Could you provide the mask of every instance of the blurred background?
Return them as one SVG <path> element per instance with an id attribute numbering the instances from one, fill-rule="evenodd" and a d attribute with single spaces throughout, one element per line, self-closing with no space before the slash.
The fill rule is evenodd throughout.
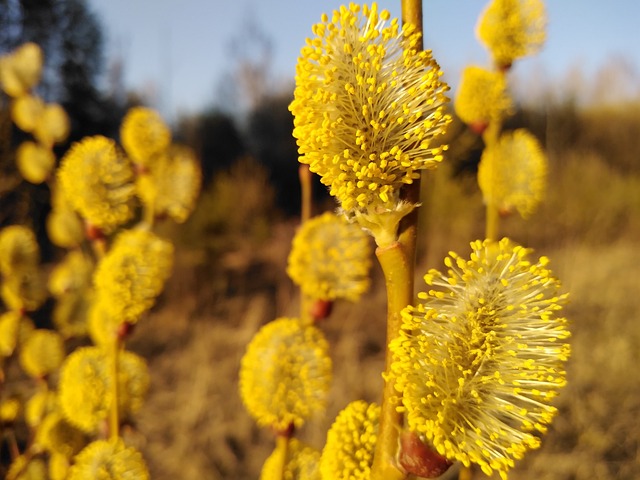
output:
<path id="1" fill-rule="evenodd" d="M 296 59 L 312 24 L 341 4 L 336 1 L 287 0 L 223 2 L 219 0 L 1 0 L 0 5 L 0 54 L 26 41 L 35 41 L 44 49 L 46 65 L 38 93 L 48 101 L 61 102 L 73 121 L 70 142 L 98 133 L 117 138 L 121 120 L 128 107 L 142 104 L 158 109 L 171 124 L 175 139 L 197 149 L 205 178 L 197 209 L 185 225 L 164 228 L 179 250 L 175 272 L 160 301 L 135 332 L 129 347 L 149 360 L 153 381 L 147 405 L 130 435 L 143 451 L 154 479 L 255 479 L 274 444 L 269 432 L 259 430 L 242 407 L 237 391 L 237 374 L 243 350 L 260 326 L 279 316 L 296 316 L 298 296 L 284 269 L 299 213 L 298 162 L 288 105 L 292 98 Z M 517 63 L 510 75 L 511 91 L 519 107 L 505 128 L 528 127 L 544 145 L 551 165 L 546 200 L 531 218 L 510 217 L 502 220 L 502 233 L 552 259 L 551 266 L 572 298 L 565 315 L 572 320 L 573 355 L 569 365 L 569 384 L 558 400 L 560 412 L 540 451 L 531 453 L 509 477 L 515 479 L 640 479 L 640 375 L 634 373 L 640 359 L 640 249 L 640 34 L 636 22 L 640 15 L 640 2 L 548 1 L 549 38 L 541 54 Z M 418 273 L 440 266 L 447 250 L 467 255 L 469 242 L 484 235 L 484 210 L 475 175 L 483 141 L 455 120 L 446 139 L 451 146 L 445 164 L 424 178 Z M 338 303 L 324 328 L 332 347 L 335 379 L 327 414 L 317 417 L 300 432 L 302 438 L 319 449 L 335 416 L 351 399 L 379 400 L 384 352 L 380 312 L 385 310 L 384 284 L 374 264 L 372 288 L 358 304 Z M 425 0 L 425 45 L 432 49 L 454 94 L 461 70 L 468 64 L 489 65 L 489 56 L 474 37 L 474 26 L 485 2 Z M 60 253 L 47 242 L 43 223 L 50 206 L 47 188 L 21 181 L 12 152 L 18 140 L 3 102 L 0 120 L 0 227 L 16 223 L 31 224 L 39 235 L 46 261 L 55 261 Z M 316 213 L 335 207 L 322 186 L 315 183 Z M 398 17 L 399 2 L 378 2 Z"/>

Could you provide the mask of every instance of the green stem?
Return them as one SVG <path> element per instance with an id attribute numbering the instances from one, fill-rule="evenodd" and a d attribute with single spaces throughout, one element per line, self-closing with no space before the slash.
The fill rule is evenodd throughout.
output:
<path id="1" fill-rule="evenodd" d="M 405 478 L 405 474 L 399 470 L 395 464 L 399 435 L 402 424 L 402 416 L 396 409 L 399 399 L 392 380 L 390 376 L 392 356 L 389 347 L 390 342 L 398 336 L 402 325 L 401 310 L 413 301 L 412 280 L 413 264 L 409 262 L 402 245 L 398 241 L 388 246 L 377 248 L 376 254 L 383 271 L 385 279 L 388 299 L 387 328 L 387 344 L 385 364 L 384 386 L 379 430 L 371 476 L 371 480 L 399 480 Z"/>

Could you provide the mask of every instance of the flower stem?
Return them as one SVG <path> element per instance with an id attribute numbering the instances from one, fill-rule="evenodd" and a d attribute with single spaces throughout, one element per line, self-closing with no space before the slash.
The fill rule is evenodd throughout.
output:
<path id="1" fill-rule="evenodd" d="M 416 208 L 403 218 L 399 227 L 399 234 L 398 238 L 404 249 L 407 258 L 413 263 L 415 259 L 418 218 L 418 209 Z M 416 28 L 416 32 L 422 33 L 423 28 L 422 19 L 422 0 L 401 0 L 401 11 L 403 24 L 413 24 Z M 403 199 L 409 203 L 415 205 L 419 203 L 420 199 L 421 183 L 420 178 L 414 180 L 412 184 L 405 185 L 402 189 L 401 194 Z M 415 46 L 416 49 L 423 50 L 423 41 L 421 37 Z M 413 291 L 413 276 L 411 273 L 410 278 L 411 283 L 410 287 Z"/>
<path id="2" fill-rule="evenodd" d="M 278 435 L 276 438 L 276 445 L 275 449 L 280 464 L 274 470 L 275 476 L 272 480 L 284 480 L 285 476 L 285 469 L 287 464 L 287 460 L 289 445 L 289 441 L 290 437 L 287 435 Z"/>
<path id="3" fill-rule="evenodd" d="M 499 224 L 499 210 L 497 205 L 490 200 L 486 202 L 485 227 L 485 238 L 489 240 L 497 240 Z M 490 148 L 496 145 L 498 141 L 501 124 L 500 119 L 494 119 L 483 134 L 483 139 L 485 143 L 485 149 Z M 495 172 L 490 169 L 491 178 L 491 182 L 494 182 Z M 493 184 L 491 188 L 496 188 Z"/>
<path id="4" fill-rule="evenodd" d="M 312 191 L 313 187 L 312 182 L 312 175 L 309 169 L 309 166 L 305 164 L 301 164 L 299 168 L 299 176 L 301 188 L 301 225 L 311 218 L 312 214 Z"/>
<path id="5" fill-rule="evenodd" d="M 151 204 L 146 204 L 144 205 L 143 214 L 143 224 L 148 228 L 151 230 L 153 227 L 155 219 L 155 215 L 154 206 Z"/>
<path id="6" fill-rule="evenodd" d="M 458 480 L 471 480 L 473 475 L 472 467 L 470 465 L 469 467 L 461 466 L 458 476 Z"/>
<path id="7" fill-rule="evenodd" d="M 491 203 L 487 203 L 486 208 L 486 215 L 485 238 L 494 241 L 497 240 L 499 224 L 499 212 L 497 206 Z"/>
<path id="8" fill-rule="evenodd" d="M 402 323 L 400 311 L 412 302 L 412 284 L 411 280 L 413 269 L 402 246 L 398 241 L 388 246 L 377 248 L 376 253 L 385 277 L 388 301 L 387 328 L 387 346 L 385 363 L 384 384 L 379 430 L 371 476 L 371 480 L 399 480 L 406 477 L 394 464 L 398 445 L 399 434 L 402 424 L 402 416 L 396 409 L 399 400 L 393 381 L 389 378 L 392 356 L 388 347 L 391 341 L 398 336 Z"/>
<path id="9" fill-rule="evenodd" d="M 390 342 L 398 336 L 402 325 L 400 311 L 413 302 L 413 278 L 416 247 L 418 216 L 416 208 L 400 221 L 398 241 L 388 246 L 375 250 L 384 274 L 387 292 L 387 344 L 385 362 L 384 385 L 378 439 L 375 451 L 371 475 L 371 480 L 398 480 L 403 479 L 407 476 L 394 464 L 398 447 L 399 434 L 402 426 L 402 416 L 396 409 L 399 399 L 390 375 L 392 356 L 389 347 Z M 422 0 L 401 0 L 402 22 L 414 25 L 417 32 L 422 32 Z M 420 194 L 420 179 L 416 179 L 413 183 L 405 186 L 401 193 L 403 199 L 411 204 L 419 204 Z M 422 38 L 414 48 L 423 49 Z"/>
<path id="10" fill-rule="evenodd" d="M 112 400 L 109 419 L 109 435 L 111 439 L 117 439 L 119 435 L 119 402 L 118 398 L 119 392 L 118 379 L 119 370 L 118 366 L 119 360 L 119 353 L 121 344 L 121 340 L 118 334 L 111 345 L 111 352 L 110 356 L 112 381 L 111 384 L 112 396 Z"/>
<path id="11" fill-rule="evenodd" d="M 312 175 L 309 169 L 308 165 L 302 164 L 299 167 L 299 178 L 301 189 L 301 219 L 300 224 L 301 226 L 312 217 Z M 313 301 L 309 296 L 305 294 L 301 287 L 300 292 L 300 316 L 303 321 L 307 321 L 311 320 L 311 315 L 310 311 Z"/>

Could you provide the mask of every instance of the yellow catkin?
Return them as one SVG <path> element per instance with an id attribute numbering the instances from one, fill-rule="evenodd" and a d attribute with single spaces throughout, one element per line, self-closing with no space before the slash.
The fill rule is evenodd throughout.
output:
<path id="1" fill-rule="evenodd" d="M 334 300 L 341 298 L 356 302 L 369 286 L 369 273 L 372 251 L 369 238 L 358 225 L 348 223 L 343 217 L 327 212 L 304 223 L 295 235 L 288 261 L 287 272 L 291 278 L 301 289 L 304 294 L 315 299 Z"/>
<path id="2" fill-rule="evenodd" d="M 19 225 L 14 225 L 3 228 L 0 232 L 0 272 L 5 276 L 10 276 L 17 271 L 36 267 L 40 261 L 40 253 L 38 244 L 35 235 L 31 229 L 27 227 Z"/>
<path id="3" fill-rule="evenodd" d="M 185 222 L 193 210 L 200 191 L 201 183 L 201 172 L 198 161 L 193 150 L 185 146 L 173 145 L 158 155 L 154 162 L 141 172 L 136 181 L 137 193 L 145 206 L 152 209 L 155 216 L 168 216 L 179 223 Z"/>
<path id="4" fill-rule="evenodd" d="M 55 392 L 50 390 L 40 390 L 28 399 L 25 405 L 25 420 L 28 426 L 34 429 L 36 429 L 42 422 L 47 415 L 57 410 L 57 400 Z"/>
<path id="5" fill-rule="evenodd" d="M 0 315 L 0 357 L 8 357 L 13 353 L 18 341 L 19 328 L 22 317 L 21 313 L 17 311 L 8 311 Z"/>
<path id="6" fill-rule="evenodd" d="M 34 136 L 42 146 L 51 148 L 55 144 L 60 143 L 66 140 L 70 131 L 70 121 L 68 115 L 61 105 L 54 103 L 46 104 L 42 112 L 37 119 L 33 133 Z"/>
<path id="7" fill-rule="evenodd" d="M 56 159 L 54 154 L 51 149 L 45 147 L 37 143 L 29 141 L 24 141 L 18 148 L 16 152 L 16 164 L 23 178 L 33 184 L 39 184 L 45 181 L 49 176 L 55 166 Z"/>
<path id="8" fill-rule="evenodd" d="M 530 251 L 505 238 L 500 241 L 473 241 L 470 259 L 465 259 L 452 252 L 445 260 L 447 274 L 432 269 L 424 278 L 429 290 L 419 294 L 419 304 L 404 309 L 401 335 L 390 346 L 393 353 L 392 375 L 397 390 L 402 393 L 402 405 L 409 427 L 435 448 L 439 454 L 465 465 L 477 464 L 488 476 L 497 471 L 504 480 L 508 470 L 529 450 L 540 446 L 540 438 L 558 410 L 550 402 L 566 383 L 565 365 L 569 355 L 567 320 L 557 315 L 567 297 L 559 292 L 560 283 L 546 267 L 548 260 L 543 256 L 537 261 L 529 259 Z"/>
<path id="9" fill-rule="evenodd" d="M 79 452 L 86 444 L 86 438 L 83 432 L 71 425 L 63 416 L 61 412 L 55 411 L 47 415 L 40 424 L 36 432 L 35 442 L 38 446 L 51 454 L 58 454 L 63 455 L 67 458 L 70 458 Z"/>
<path id="10" fill-rule="evenodd" d="M 0 401 L 0 421 L 4 424 L 9 424 L 13 422 L 17 419 L 19 414 L 21 413 L 22 407 L 20 400 L 14 396 L 12 397 L 6 398 Z"/>
<path id="11" fill-rule="evenodd" d="M 21 348 L 19 360 L 22 367 L 27 374 L 35 378 L 43 377 L 53 372 L 59 368 L 65 357 L 65 351 L 63 337 L 57 332 L 52 330 L 40 329 L 35 329 L 27 338 Z"/>
<path id="12" fill-rule="evenodd" d="M 51 199 L 52 209 L 47 218 L 46 223 L 47 234 L 52 243 L 57 246 L 64 248 L 71 248 L 79 246 L 85 239 L 85 227 L 82 220 L 74 210 L 70 201 L 66 198 L 65 193 L 60 187 L 53 190 Z"/>
<path id="13" fill-rule="evenodd" d="M 492 0 L 481 15 L 476 30 L 477 35 L 480 40 L 490 51 L 495 63 L 499 66 L 508 67 L 516 60 L 522 57 L 536 53 L 546 41 L 546 13 L 544 4 L 542 0 Z"/>
<path id="14" fill-rule="evenodd" d="M 134 213 L 134 199 L 135 191 L 132 166 L 128 160 L 119 152 L 114 141 L 102 136 L 85 137 L 82 141 L 75 143 L 62 159 L 58 172 L 59 187 L 74 209 L 91 224 L 109 233 L 122 224 L 131 219 Z"/>
<path id="15" fill-rule="evenodd" d="M 327 440 L 321 456 L 320 467 L 322 478 L 338 480 L 366 480 L 370 478 L 373 456 L 377 440 L 380 412 L 380 406 L 362 401 L 356 401 L 351 403 L 343 410 L 339 414 L 327 434 Z"/>
<path id="16" fill-rule="evenodd" d="M 478 66 L 469 66 L 464 69 L 454 103 L 455 112 L 462 121 L 468 124 L 488 124 L 495 120 L 501 120 L 512 107 L 512 102 L 506 90 L 507 86 L 505 77 L 501 72 L 490 71 Z"/>
<path id="17" fill-rule="evenodd" d="M 445 110 L 447 85 L 441 80 L 441 72 L 430 51 L 418 50 L 420 34 L 410 23 L 400 27 L 397 19 L 392 19 L 386 10 L 379 11 L 377 4 L 342 6 L 313 27 L 314 36 L 306 40 L 297 65 L 294 99 L 289 108 L 294 116 L 294 136 L 297 140 L 300 162 L 308 164 L 311 171 L 320 175 L 322 183 L 328 186 L 331 194 L 337 198 L 347 215 L 374 214 L 381 210 L 395 210 L 400 202 L 399 189 L 419 178 L 419 170 L 433 168 L 442 160 L 445 147 L 438 145 L 436 139 L 443 134 L 450 119 Z"/>
<path id="18" fill-rule="evenodd" d="M 107 418 L 113 401 L 112 388 L 113 377 L 105 349 L 98 347 L 83 347 L 76 350 L 67 357 L 61 369 L 59 384 L 59 402 L 61 410 L 68 422 L 86 433 L 94 433 Z M 149 385 L 149 375 L 144 360 L 131 352 L 123 351 L 118 355 L 118 400 L 121 419 L 137 412 L 141 407 Z"/>
<path id="19" fill-rule="evenodd" d="M 31 133 L 35 130 L 38 120 L 44 111 L 45 105 L 41 98 L 34 95 L 23 95 L 16 99 L 11 106 L 11 118 L 18 128 L 26 132 Z"/>
<path id="20" fill-rule="evenodd" d="M 70 252 L 54 267 L 49 276 L 48 285 L 49 290 L 52 295 L 58 298 L 75 291 L 82 290 L 91 284 L 92 276 L 94 265 L 92 260 L 83 252 L 79 250 L 75 250 Z"/>
<path id="21" fill-rule="evenodd" d="M 123 147 L 131 159 L 137 164 L 146 166 L 152 164 L 156 156 L 164 152 L 169 146 L 171 142 L 171 132 L 159 113 L 152 109 L 145 107 L 133 107 L 128 111 L 123 120 L 120 131 L 121 140 Z"/>
<path id="22" fill-rule="evenodd" d="M 11 97 L 20 97 L 26 94 L 39 82 L 42 70 L 43 60 L 43 54 L 41 49 L 36 43 L 28 42 L 15 49 L 14 51 L 7 55 L 0 57 L 0 85 L 3 91 Z"/>
<path id="23" fill-rule="evenodd" d="M 35 311 L 43 304 L 47 297 L 46 279 L 44 277 L 44 272 L 36 267 L 29 267 L 31 268 L 17 270 L 4 280 L 0 286 L 0 296 L 8 308 L 19 311 Z"/>
<path id="24" fill-rule="evenodd" d="M 542 200 L 546 186 L 547 170 L 547 158 L 538 141 L 533 135 L 524 129 L 518 129 L 514 131 L 502 134 L 496 144 L 489 145 L 483 152 L 478 169 L 478 182 L 482 192 L 485 203 L 491 205 L 503 211 L 517 210 L 521 216 L 526 217 L 533 213 Z"/>
<path id="25" fill-rule="evenodd" d="M 283 431 L 293 425 L 297 428 L 301 427 L 310 416 L 325 408 L 331 377 L 331 362 L 328 350 L 328 343 L 319 329 L 294 318 L 279 318 L 263 326 L 256 334 L 248 346 L 241 363 L 240 374 L 240 392 L 243 403 L 259 425 Z"/>
<path id="26" fill-rule="evenodd" d="M 118 235 L 110 250 L 97 266 L 94 277 L 95 292 L 98 300 L 106 309 L 107 313 L 116 321 L 121 322 L 136 323 L 142 314 L 153 306 L 172 270 L 174 249 L 171 243 L 146 230 L 126 230 Z"/>
<path id="27" fill-rule="evenodd" d="M 125 479 L 146 480 L 150 479 L 147 467 L 141 454 L 135 448 L 126 446 L 120 438 L 115 440 L 98 440 L 89 444 L 74 458 L 74 462 L 69 471 L 68 480 L 86 480 L 90 479 L 111 480 L 121 480 Z"/>

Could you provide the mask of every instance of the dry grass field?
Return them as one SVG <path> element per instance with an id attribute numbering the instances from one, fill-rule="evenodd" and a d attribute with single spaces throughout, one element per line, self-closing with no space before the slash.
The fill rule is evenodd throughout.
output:
<path id="1" fill-rule="evenodd" d="M 502 233 L 550 258 L 553 270 L 572 299 L 564 314 L 571 320 L 573 353 L 568 368 L 568 385 L 556 401 L 560 411 L 540 450 L 532 453 L 509 475 L 513 480 L 632 480 L 640 477 L 640 376 L 635 369 L 640 362 L 640 175 L 637 162 L 622 168 L 615 158 L 607 158 L 593 146 L 547 144 L 551 165 L 548 195 L 540 210 L 527 221 L 513 217 L 502 221 Z M 213 256 L 182 241 L 175 273 L 158 305 L 138 326 L 129 347 L 148 358 L 153 381 L 150 394 L 135 429 L 126 434 L 142 448 L 154 479 L 258 479 L 261 465 L 274 445 L 270 433 L 257 428 L 240 403 L 237 380 L 240 360 L 249 341 L 260 326 L 279 316 L 296 316 L 298 294 L 283 271 L 296 221 L 279 221 L 255 242 L 245 235 L 242 247 Z M 338 303 L 331 317 L 322 326 L 331 344 L 334 366 L 334 382 L 326 415 L 316 417 L 300 431 L 300 438 L 321 449 L 326 431 L 339 410 L 354 399 L 377 401 L 382 383 L 384 287 L 379 269 L 374 263 L 372 288 L 358 304 Z M 472 178 L 453 180 L 445 167 L 425 180 L 425 204 L 422 209 L 419 272 L 440 265 L 448 249 L 466 254 L 469 241 L 482 236 L 484 224 L 481 200 Z M 260 180 L 243 191 L 243 195 L 260 197 Z M 263 221 L 255 211 L 246 213 L 249 223 Z M 636 150 L 637 137 L 629 136 L 627 152 Z M 454 468 L 446 477 L 456 476 Z"/>

